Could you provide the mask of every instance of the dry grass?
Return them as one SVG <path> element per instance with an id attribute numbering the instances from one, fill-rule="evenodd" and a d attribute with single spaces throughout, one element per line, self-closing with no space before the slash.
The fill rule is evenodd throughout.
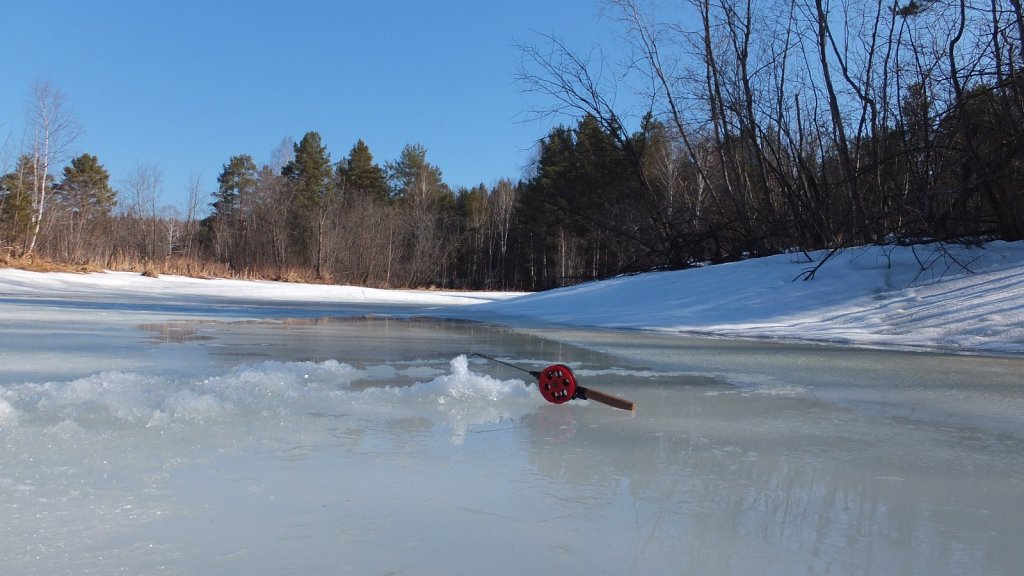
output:
<path id="1" fill-rule="evenodd" d="M 317 283 L 316 276 L 311 270 L 307 270 L 300 268 L 288 268 L 279 268 L 276 272 L 264 276 L 264 278 L 280 282 L 299 283 Z"/>
<path id="2" fill-rule="evenodd" d="M 195 260 L 184 258 L 169 258 L 164 260 L 146 261 L 114 256 L 101 265 L 93 263 L 83 264 L 72 264 L 56 262 L 41 258 L 37 255 L 17 257 L 0 252 L 0 268 L 6 267 L 39 272 L 66 272 L 81 273 L 100 272 L 107 270 L 137 273 L 150 278 L 157 278 L 161 275 L 173 275 L 204 279 L 217 278 L 226 278 L 252 280 L 270 280 L 293 283 L 322 284 L 330 284 L 335 281 L 328 273 L 319 279 L 313 270 L 296 267 L 290 267 L 278 269 L 252 269 L 234 270 L 226 264 L 216 262 Z"/>
<path id="3" fill-rule="evenodd" d="M 163 274 L 205 279 L 214 278 L 233 278 L 248 277 L 237 274 L 226 265 L 221 263 L 191 260 L 184 258 L 170 258 L 156 261 L 114 257 L 107 262 L 106 269 L 115 271 L 139 273 L 144 276 L 156 278 Z"/>
<path id="4" fill-rule="evenodd" d="M 206 279 L 213 278 L 235 278 L 240 277 L 224 263 L 191 260 L 184 258 L 169 258 L 157 263 L 148 263 L 147 267 L 155 268 L 159 273 L 164 274 Z"/>
<path id="5" fill-rule="evenodd" d="M 71 264 L 55 262 L 44 259 L 31 255 L 18 257 L 7 255 L 0 255 L 0 268 L 12 268 L 30 271 L 41 272 L 58 272 L 81 273 L 99 272 L 103 270 L 101 267 L 91 263 L 79 264 Z"/>

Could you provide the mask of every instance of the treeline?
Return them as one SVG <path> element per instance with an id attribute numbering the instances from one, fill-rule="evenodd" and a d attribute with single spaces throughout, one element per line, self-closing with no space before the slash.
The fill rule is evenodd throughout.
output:
<path id="1" fill-rule="evenodd" d="M 309 132 L 294 147 L 294 154 L 278 171 L 268 166 L 258 167 L 250 155 L 230 157 L 218 179 L 212 214 L 201 223 L 199 243 L 205 256 L 228 264 L 232 270 L 264 275 L 299 274 L 309 270 L 320 281 L 391 287 L 508 288 L 519 286 L 508 247 L 509 218 L 517 200 L 518 186 L 504 179 L 491 188 L 482 186 L 454 191 L 443 181 L 441 169 L 427 161 L 425 147 L 418 144 L 405 146 L 397 160 L 378 165 L 366 144 L 360 139 L 343 159 L 333 163 L 317 132 Z"/>
<path id="2" fill-rule="evenodd" d="M 853 245 L 1024 238 L 1024 20 L 1020 0 L 911 0 L 744 2 L 689 0 L 680 4 L 678 20 L 662 20 L 641 1 L 620 0 L 607 3 L 630 43 L 627 68 L 585 58 L 552 38 L 544 47 L 525 46 L 521 82 L 557 103 L 541 111 L 570 114 L 573 125 L 556 127 L 539 143 L 536 159 L 524 180 L 452 190 L 420 145 L 407 145 L 398 159 L 379 165 L 361 139 L 337 162 L 312 131 L 261 167 L 246 153 L 227 159 L 212 195 L 196 191 L 184 214 L 157 214 L 155 197 L 159 176 L 141 169 L 117 195 L 97 158 L 86 154 L 72 160 L 59 180 L 48 176 L 46 153 L 26 153 L 0 181 L 0 250 L 110 267 L 171 261 L 230 274 L 381 286 L 535 290 L 624 273 L 682 267 L 799 250 L 840 249 Z M 644 103 L 636 114 L 616 107 L 617 89 L 607 79 L 636 80 Z M 210 205 L 209 217 L 197 218 L 202 203 Z"/>
<path id="3" fill-rule="evenodd" d="M 334 163 L 318 132 L 307 132 L 299 143 L 277 152 L 277 165 L 257 165 L 252 156 L 243 154 L 229 158 L 217 179 L 217 190 L 202 200 L 194 188 L 186 213 L 158 211 L 159 171 L 140 167 L 125 183 L 120 193 L 112 188 L 109 174 L 96 156 L 85 154 L 72 159 L 59 179 L 40 175 L 38 159 L 31 154 L 21 155 L 13 171 L 0 176 L 0 253 L 19 258 L 34 254 L 53 261 L 115 269 L 137 269 L 395 287 L 427 287 L 507 289 L 521 286 L 511 249 L 511 225 L 522 185 L 506 180 L 453 192 L 442 178 L 441 170 L 427 161 L 425 147 L 418 144 L 406 146 L 397 160 L 378 165 L 364 142 L 360 139 L 343 159 Z M 203 202 L 209 209 L 209 216 L 198 218 Z"/>

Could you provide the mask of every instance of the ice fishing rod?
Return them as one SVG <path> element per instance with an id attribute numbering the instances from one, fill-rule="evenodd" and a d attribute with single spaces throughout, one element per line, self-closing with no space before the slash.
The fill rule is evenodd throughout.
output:
<path id="1" fill-rule="evenodd" d="M 545 399 L 552 403 L 561 404 L 573 399 L 592 400 L 619 409 L 635 412 L 636 408 L 635 403 L 597 390 L 586 388 L 578 384 L 576 376 L 568 366 L 561 364 L 553 364 L 539 371 L 533 371 L 478 353 L 473 353 L 472 356 L 477 356 L 529 374 L 538 380 L 538 388 Z"/>

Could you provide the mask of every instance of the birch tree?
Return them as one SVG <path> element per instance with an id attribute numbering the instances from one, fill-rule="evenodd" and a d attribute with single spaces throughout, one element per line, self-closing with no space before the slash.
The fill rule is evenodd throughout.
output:
<path id="1" fill-rule="evenodd" d="M 47 81 L 37 81 L 32 88 L 29 104 L 29 116 L 28 129 L 31 140 L 31 157 L 34 165 L 32 187 L 32 209 L 30 219 L 30 235 L 25 254 L 33 254 L 42 225 L 50 189 L 48 178 L 50 167 L 58 164 L 67 158 L 71 146 L 81 133 L 81 127 L 64 92 Z"/>

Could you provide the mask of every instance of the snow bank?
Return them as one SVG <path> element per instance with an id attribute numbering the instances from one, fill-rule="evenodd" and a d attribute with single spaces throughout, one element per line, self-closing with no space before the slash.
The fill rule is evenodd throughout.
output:
<path id="1" fill-rule="evenodd" d="M 808 340 L 852 344 L 932 348 L 1024 354 L 1024 242 L 1011 243 L 995 242 L 983 249 L 956 247 L 873 247 L 847 250 L 830 259 L 809 282 L 796 279 L 824 256 L 823 252 L 812 254 L 813 263 L 802 254 L 787 254 L 695 269 L 623 277 L 479 305 L 474 309 L 512 318 L 542 319 L 555 324 L 685 332 L 714 335 Z"/>
<path id="2" fill-rule="evenodd" d="M 144 300 L 158 298 L 186 297 L 194 301 L 224 301 L 235 300 L 277 302 L 388 304 L 434 305 L 456 306 L 488 302 L 514 296 L 518 293 L 403 290 L 386 290 L 349 286 L 289 283 L 270 281 L 254 281 L 223 279 L 202 279 L 170 275 L 150 278 L 132 272 L 109 272 L 84 274 L 62 273 L 41 273 L 10 269 L 0 269 L 0 295 L 37 296 L 47 297 L 60 296 L 65 298 L 77 296 L 97 297 L 114 296 L 124 299 Z"/>

